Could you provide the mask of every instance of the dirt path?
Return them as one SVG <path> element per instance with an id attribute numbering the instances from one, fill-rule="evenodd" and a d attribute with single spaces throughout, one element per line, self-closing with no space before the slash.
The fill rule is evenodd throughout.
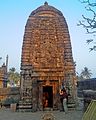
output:
<path id="1" fill-rule="evenodd" d="M 49 113 L 51 112 L 54 116 L 56 120 L 81 120 L 82 116 L 82 111 L 77 110 L 73 110 L 69 111 L 66 115 L 64 112 L 56 111 L 43 111 L 45 112 L 41 111 L 32 113 L 34 112 L 12 112 L 11 110 L 7 109 L 0 109 L 0 120 L 42 120 L 42 118 L 41 118 L 46 112 Z"/>

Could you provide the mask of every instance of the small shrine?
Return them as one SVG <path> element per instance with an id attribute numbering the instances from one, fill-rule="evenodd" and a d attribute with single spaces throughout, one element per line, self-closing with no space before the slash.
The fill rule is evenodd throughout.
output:
<path id="1" fill-rule="evenodd" d="M 4 62 L 2 66 L 0 66 L 0 88 L 8 87 L 7 86 L 7 73 L 8 61 L 8 56 L 7 54 L 6 61 L 6 65 Z"/>

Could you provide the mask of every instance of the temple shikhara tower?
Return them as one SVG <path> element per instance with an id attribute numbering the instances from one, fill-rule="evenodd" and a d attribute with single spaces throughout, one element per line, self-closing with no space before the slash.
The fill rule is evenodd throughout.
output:
<path id="1" fill-rule="evenodd" d="M 60 103 L 59 96 L 59 91 L 64 87 L 65 87 L 69 95 L 69 99 L 73 99 L 74 100 L 76 95 L 76 91 L 75 82 L 76 82 L 75 75 L 75 67 L 72 55 L 72 49 L 71 44 L 70 37 L 67 24 L 65 19 L 63 15 L 60 11 L 55 8 L 51 6 L 46 2 L 43 5 L 39 7 L 31 13 L 28 19 L 26 24 L 25 29 L 23 40 L 22 50 L 21 63 L 21 100 L 25 102 L 25 103 L 29 103 L 32 104 L 32 109 L 37 110 L 43 110 L 43 108 L 48 107 L 55 109 L 59 109 L 59 101 Z"/>

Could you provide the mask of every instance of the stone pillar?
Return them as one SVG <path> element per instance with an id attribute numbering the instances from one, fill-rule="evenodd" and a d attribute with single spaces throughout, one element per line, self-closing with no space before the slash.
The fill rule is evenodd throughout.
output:
<path id="1" fill-rule="evenodd" d="M 33 112 L 37 111 L 37 105 L 38 101 L 37 97 L 38 97 L 37 84 L 37 80 L 35 78 L 32 83 L 32 88 L 33 88 L 32 92 L 33 98 L 32 97 L 33 106 L 32 112 L 33 110 Z"/>
<path id="2" fill-rule="evenodd" d="M 43 109 L 43 97 L 42 99 L 43 95 L 43 89 L 41 85 L 40 84 L 39 91 L 39 95 L 38 106 L 40 111 L 44 110 Z"/>

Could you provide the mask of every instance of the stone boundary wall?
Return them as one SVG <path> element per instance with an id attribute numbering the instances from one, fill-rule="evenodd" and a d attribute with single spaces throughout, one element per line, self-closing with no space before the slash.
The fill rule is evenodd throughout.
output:
<path id="1" fill-rule="evenodd" d="M 0 88 L 0 96 L 13 95 L 14 95 L 20 94 L 20 87 L 13 87 L 11 88 Z"/>
<path id="2" fill-rule="evenodd" d="M 8 88 L 0 88 L 0 101 L 5 100 L 10 98 L 19 99 L 20 97 L 20 87 L 12 87 Z"/>

